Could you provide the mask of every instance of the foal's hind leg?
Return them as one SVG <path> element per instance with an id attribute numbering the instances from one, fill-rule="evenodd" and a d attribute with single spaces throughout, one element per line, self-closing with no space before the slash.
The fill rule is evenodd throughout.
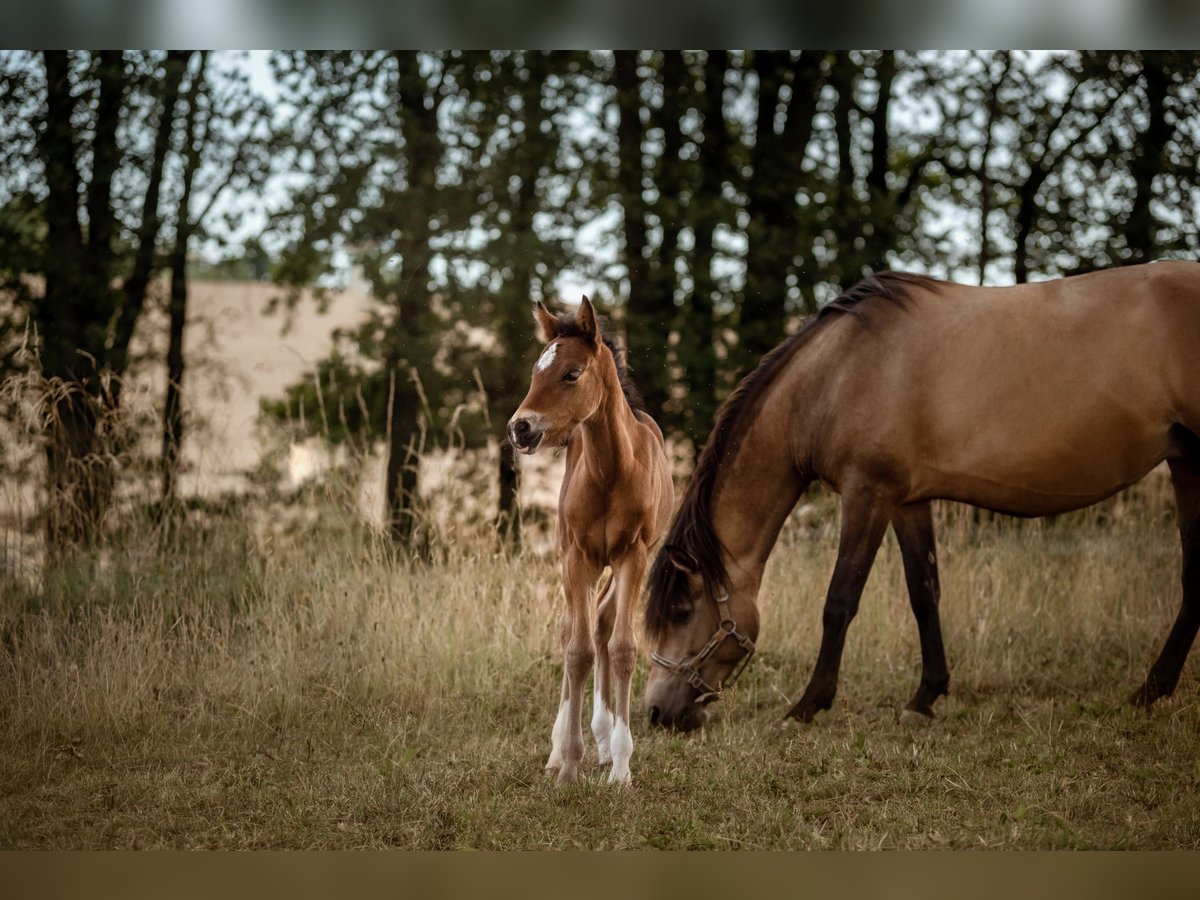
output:
<path id="1" fill-rule="evenodd" d="M 601 599 L 598 607 L 594 637 L 596 656 L 594 673 L 593 710 L 591 729 L 596 742 L 599 762 L 604 765 L 611 761 L 610 738 L 613 727 L 613 712 L 612 689 L 608 650 L 608 643 L 612 634 L 616 611 L 614 596 L 616 580 L 615 573 L 611 573 L 600 593 Z"/>
<path id="2" fill-rule="evenodd" d="M 1145 684 L 1128 698 L 1135 706 L 1148 707 L 1161 697 L 1168 696 L 1174 691 L 1184 663 L 1200 626 L 1200 447 L 1190 442 L 1183 458 L 1169 460 L 1177 504 L 1178 522 L 1182 546 L 1182 604 L 1174 625 L 1159 656 L 1149 671 Z"/>
<path id="3" fill-rule="evenodd" d="M 892 525 L 896 533 L 903 561 L 910 603 L 918 627 L 922 657 L 922 672 L 920 684 L 915 694 L 906 706 L 907 710 L 929 717 L 934 715 L 932 705 L 941 696 L 949 692 L 949 675 L 944 649 L 938 608 L 940 593 L 931 505 L 927 502 L 900 507 L 893 517 Z"/>

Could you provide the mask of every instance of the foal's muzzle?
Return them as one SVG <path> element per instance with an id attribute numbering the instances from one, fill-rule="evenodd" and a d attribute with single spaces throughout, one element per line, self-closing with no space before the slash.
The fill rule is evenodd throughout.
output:
<path id="1" fill-rule="evenodd" d="M 536 451 L 544 435 L 544 429 L 533 425 L 528 417 L 510 419 L 508 427 L 509 442 L 521 453 L 530 454 Z"/>

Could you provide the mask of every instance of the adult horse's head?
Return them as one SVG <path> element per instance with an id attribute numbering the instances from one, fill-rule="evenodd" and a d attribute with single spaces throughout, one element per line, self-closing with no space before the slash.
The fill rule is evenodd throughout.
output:
<path id="1" fill-rule="evenodd" d="M 572 431 L 596 412 L 605 396 L 604 354 L 613 350 L 607 347 L 600 323 L 588 298 L 584 297 L 575 317 L 553 315 L 539 302 L 534 309 L 538 336 L 546 346 L 534 366 L 528 393 L 508 423 L 509 440 L 517 451 L 530 456 L 543 446 L 558 447 L 565 445 Z"/>
<path id="2" fill-rule="evenodd" d="M 703 725 L 708 716 L 707 705 L 720 697 L 724 689 L 733 683 L 753 654 L 760 620 L 754 598 L 756 584 L 741 584 L 726 575 L 718 542 L 711 528 L 688 535 L 699 542 L 696 552 L 673 545 L 665 545 L 651 569 L 646 625 L 653 648 L 651 669 L 645 693 L 645 708 L 652 724 L 688 732 Z M 680 532 L 678 518 L 672 534 Z"/>

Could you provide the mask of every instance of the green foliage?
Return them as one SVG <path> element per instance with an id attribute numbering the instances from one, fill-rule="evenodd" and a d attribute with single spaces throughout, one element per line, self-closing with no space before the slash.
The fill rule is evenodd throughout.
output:
<path id="1" fill-rule="evenodd" d="M 171 214 L 158 223 L 140 204 L 158 182 L 166 206 L 184 197 L 184 159 L 197 160 L 195 202 L 183 204 L 185 232 L 207 251 L 188 268 L 198 277 L 270 277 L 294 304 L 307 290 L 320 302 L 348 272 L 365 281 L 376 302 L 364 327 L 339 337 L 333 356 L 266 410 L 331 440 L 390 440 L 389 506 L 398 516 L 415 487 L 406 455 L 417 440 L 449 434 L 472 447 L 502 439 L 503 424 L 523 395 L 535 345 L 527 311 L 532 300 L 573 301 L 584 291 L 612 314 L 651 409 L 669 433 L 699 447 L 735 380 L 800 321 L 869 271 L 895 267 L 970 281 L 1002 283 L 1200 251 L 1196 204 L 1200 188 L 1200 55 L 1192 52 L 917 52 L 867 51 L 393 52 L 272 53 L 272 96 L 259 96 L 233 58 L 216 53 L 197 92 L 191 54 L 4 54 L 0 64 L 0 347 L 7 360 L 34 323 L 48 373 L 71 376 L 82 350 L 96 370 L 124 371 L 129 334 L 141 311 L 139 279 L 158 265 L 160 244 L 180 232 Z M 185 103 L 163 110 L 174 71 L 180 94 L 199 103 L 191 146 L 178 127 Z M 268 214 L 263 233 L 224 247 L 256 204 Z M 331 391 L 324 417 L 318 383 Z M 156 166 L 158 138 L 168 151 Z"/>

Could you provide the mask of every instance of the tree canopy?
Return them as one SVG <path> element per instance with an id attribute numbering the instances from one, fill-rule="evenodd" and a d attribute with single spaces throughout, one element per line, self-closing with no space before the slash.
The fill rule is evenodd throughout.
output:
<path id="1" fill-rule="evenodd" d="M 51 487 L 93 522 L 107 489 L 77 475 L 98 451 L 97 422 L 120 395 L 110 387 L 129 366 L 129 339 L 155 273 L 198 267 L 270 278 L 291 301 L 359 272 L 375 300 L 371 316 L 307 379 L 265 409 L 272 416 L 301 418 L 330 439 L 387 446 L 387 518 L 398 541 L 414 539 L 415 456 L 430 438 L 452 428 L 468 446 L 502 442 L 503 424 L 522 396 L 535 347 L 528 313 L 533 300 L 576 302 L 585 290 L 616 321 L 647 404 L 667 432 L 699 449 L 723 397 L 761 355 L 841 290 L 874 270 L 897 268 L 985 283 L 1021 281 L 1197 251 L 1200 54 L 1175 51 L 1094 53 L 807 51 L 435 52 L 273 53 L 266 60 L 183 53 L 7 53 L 0 57 L 0 353 L 8 372 L 30 364 L 15 354 L 34 330 L 39 373 L 59 387 L 45 442 Z M 501 453 L 499 523 L 514 534 L 516 471 Z M 180 439 L 177 396 L 164 407 L 164 456 L 171 457 Z M 186 289 L 174 299 L 182 328 Z"/>

